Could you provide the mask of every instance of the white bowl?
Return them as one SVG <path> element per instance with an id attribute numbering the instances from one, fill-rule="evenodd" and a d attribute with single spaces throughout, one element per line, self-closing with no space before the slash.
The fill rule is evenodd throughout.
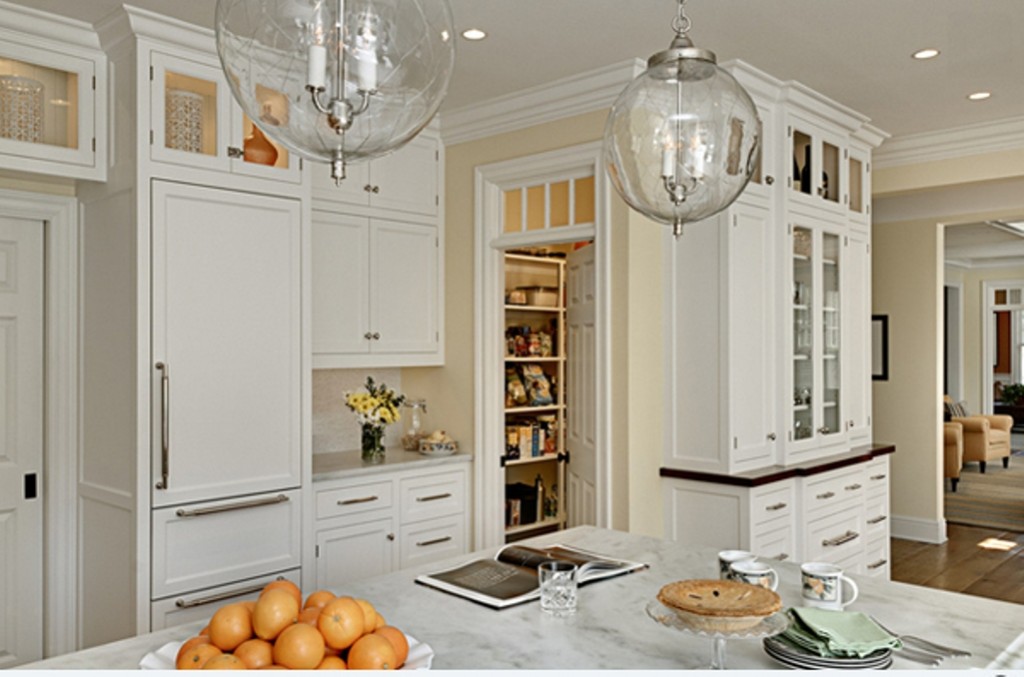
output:
<path id="1" fill-rule="evenodd" d="M 419 443 L 419 452 L 425 455 L 438 457 L 452 455 L 457 451 L 458 447 L 457 443 L 453 441 L 449 442 L 429 442 L 422 439 Z"/>

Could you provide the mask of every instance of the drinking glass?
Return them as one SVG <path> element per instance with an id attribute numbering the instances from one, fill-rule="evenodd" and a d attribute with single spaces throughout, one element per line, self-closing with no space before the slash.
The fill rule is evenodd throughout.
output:
<path id="1" fill-rule="evenodd" d="M 538 569 L 539 582 L 541 594 L 540 602 L 542 610 L 556 616 L 566 616 L 575 613 L 577 604 L 577 580 L 578 566 L 569 562 L 554 560 L 541 563 Z"/>

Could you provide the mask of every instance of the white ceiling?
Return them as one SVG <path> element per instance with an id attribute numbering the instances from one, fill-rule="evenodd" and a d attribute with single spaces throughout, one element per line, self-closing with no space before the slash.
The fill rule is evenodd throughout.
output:
<path id="1" fill-rule="evenodd" d="M 1024 0 L 688 0 L 686 7 L 693 24 L 691 35 L 697 45 L 716 52 L 720 61 L 739 58 L 782 80 L 796 80 L 870 117 L 874 125 L 894 136 L 953 128 L 1024 116 Z M 443 110 L 452 111 L 491 98 L 635 58 L 644 59 L 667 46 L 673 35 L 670 23 L 676 12 L 676 0 L 451 0 L 457 28 L 479 27 L 489 32 L 489 39 L 475 44 L 460 40 L 456 68 Z M 12 0 L 13 2 L 92 23 L 120 6 L 119 0 Z M 211 28 L 216 0 L 134 0 L 131 4 Z M 938 58 L 924 63 L 911 60 L 910 53 L 926 46 L 942 50 Z M 991 90 L 993 97 L 982 103 L 967 102 L 966 94 L 981 89 Z"/>
<path id="2" fill-rule="evenodd" d="M 950 225 L 945 228 L 945 259 L 947 264 L 968 268 L 983 267 L 1024 267 L 1024 234 L 1010 232 L 989 222 Z M 1023 217 L 1012 221 L 1024 222 Z"/>

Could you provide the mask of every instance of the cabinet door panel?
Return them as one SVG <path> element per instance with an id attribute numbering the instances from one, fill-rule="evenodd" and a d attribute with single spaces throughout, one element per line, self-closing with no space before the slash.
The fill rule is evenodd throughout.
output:
<path id="1" fill-rule="evenodd" d="M 316 537 L 317 559 L 316 565 L 318 589 L 343 590 L 353 581 L 389 572 L 394 569 L 395 538 L 394 521 L 391 517 L 352 526 L 319 531 Z"/>
<path id="2" fill-rule="evenodd" d="M 438 344 L 437 310 L 438 302 L 438 282 L 437 229 L 433 227 L 389 221 L 375 221 L 371 231 L 370 254 L 370 301 L 371 325 L 374 336 L 372 351 L 376 353 L 397 353 L 436 352 Z"/>
<path id="3" fill-rule="evenodd" d="M 846 306 L 844 329 L 845 356 L 847 371 L 843 378 L 845 413 L 851 444 L 870 442 L 871 383 L 870 376 L 870 290 L 871 268 L 868 246 L 864 236 L 851 234 L 847 248 L 846 280 L 844 299 Z"/>
<path id="4" fill-rule="evenodd" d="M 161 481 L 163 443 L 167 443 L 167 487 L 154 490 L 153 503 L 157 506 L 287 488 L 299 485 L 301 383 L 300 208 L 298 201 L 154 181 L 152 230 L 153 306 L 153 363 L 166 365 L 164 370 L 153 369 L 153 483 Z"/>
<path id="5" fill-rule="evenodd" d="M 370 312 L 368 286 L 370 278 L 369 263 L 369 220 L 365 218 L 315 211 L 312 222 L 312 265 L 315 272 L 312 290 L 312 340 L 314 354 L 367 353 L 371 342 L 365 336 L 370 330 Z"/>
<path id="6" fill-rule="evenodd" d="M 371 201 L 372 206 L 400 211 L 431 215 L 436 215 L 438 211 L 438 143 L 434 138 L 418 136 L 396 152 L 371 163 L 370 178 L 372 186 Z"/>

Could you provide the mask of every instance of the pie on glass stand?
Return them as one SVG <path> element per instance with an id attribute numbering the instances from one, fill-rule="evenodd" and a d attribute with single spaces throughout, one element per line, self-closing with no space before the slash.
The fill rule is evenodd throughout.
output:
<path id="1" fill-rule="evenodd" d="M 658 594 L 658 599 L 661 603 L 679 613 L 686 614 L 689 621 L 698 628 L 718 632 L 731 632 L 750 628 L 781 609 L 781 599 L 778 594 L 763 587 L 736 581 L 712 579 L 693 579 L 669 583 L 662 587 Z"/>

